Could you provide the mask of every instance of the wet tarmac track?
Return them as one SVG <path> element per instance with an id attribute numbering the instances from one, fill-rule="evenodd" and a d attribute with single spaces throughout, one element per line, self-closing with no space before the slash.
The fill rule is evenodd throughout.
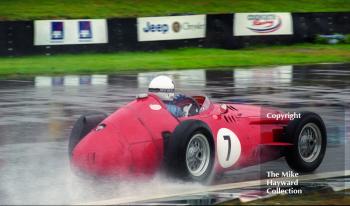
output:
<path id="1" fill-rule="evenodd" d="M 84 202 L 136 193 L 140 195 L 151 195 L 150 187 L 154 190 L 174 191 L 202 187 L 198 184 L 175 182 L 159 175 L 152 180 L 144 182 L 108 182 L 98 183 L 79 179 L 71 172 L 68 159 L 67 144 L 67 138 L 74 122 L 81 114 L 91 111 L 103 111 L 109 113 L 133 99 L 138 94 L 146 91 L 149 82 L 157 73 L 129 73 L 109 75 L 61 76 L 50 77 L 44 76 L 0 80 L 0 204 L 67 204 L 75 202 Z M 350 102 L 350 65 L 343 64 L 326 65 L 294 66 L 285 66 L 265 68 L 210 70 L 193 70 L 160 72 L 173 76 L 179 92 L 206 94 L 215 101 L 226 101 L 277 107 L 285 111 L 313 111 L 320 114 L 324 120 L 327 127 L 329 143 L 324 161 L 317 172 L 342 170 L 350 168 L 349 159 L 350 110 L 348 106 Z M 272 170 L 279 171 L 289 170 L 283 158 L 278 160 L 261 165 L 234 171 L 226 174 L 217 180 L 217 184 L 222 183 L 235 182 L 260 178 L 266 178 L 266 171 Z"/>

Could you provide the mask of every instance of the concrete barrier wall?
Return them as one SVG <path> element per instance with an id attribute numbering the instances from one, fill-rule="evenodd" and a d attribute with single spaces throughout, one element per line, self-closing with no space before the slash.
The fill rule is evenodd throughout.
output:
<path id="1" fill-rule="evenodd" d="M 115 18 L 107 19 L 108 37 L 108 43 L 104 44 L 87 44 L 65 45 L 56 45 L 34 46 L 34 21 L 0 21 L 0 56 L 10 56 L 31 55 L 35 54 L 42 55 L 52 55 L 60 53 L 102 52 L 127 51 L 150 51 L 183 47 L 196 47 L 217 48 L 234 49 L 262 44 L 289 44 L 303 42 L 311 42 L 316 34 L 350 33 L 350 12 L 339 12 L 335 13 L 329 12 L 321 13 L 292 13 L 293 29 L 293 35 L 242 36 L 233 36 L 234 14 L 214 14 L 206 15 L 206 34 L 204 38 L 157 41 L 138 41 L 137 36 L 137 18 Z"/>

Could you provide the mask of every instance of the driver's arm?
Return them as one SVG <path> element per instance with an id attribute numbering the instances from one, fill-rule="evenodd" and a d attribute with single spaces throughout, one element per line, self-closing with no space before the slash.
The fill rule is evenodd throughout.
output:
<path id="1" fill-rule="evenodd" d="M 177 117 L 181 117 L 184 116 L 184 113 L 181 108 L 177 106 L 174 104 L 166 104 L 167 108 L 167 110 L 173 114 L 173 115 Z"/>

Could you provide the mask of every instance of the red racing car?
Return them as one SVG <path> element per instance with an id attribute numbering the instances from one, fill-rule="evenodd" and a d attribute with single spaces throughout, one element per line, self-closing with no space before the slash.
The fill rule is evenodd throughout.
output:
<path id="1" fill-rule="evenodd" d="M 231 170 L 249 166 L 276 159 L 285 156 L 287 162 L 292 169 L 299 172 L 311 172 L 319 166 L 324 156 L 327 142 L 326 129 L 323 121 L 318 114 L 310 112 L 302 112 L 296 119 L 286 118 L 287 114 L 274 109 L 242 104 L 220 104 L 212 103 L 207 96 L 196 96 L 188 97 L 179 106 L 188 111 L 185 116 L 178 118 L 173 116 L 166 108 L 163 102 L 154 94 L 138 96 L 135 100 L 120 108 L 108 117 L 102 113 L 91 113 L 80 117 L 75 124 L 70 135 L 69 150 L 72 165 L 85 173 L 96 175 L 115 175 L 122 176 L 155 174 L 160 168 L 164 168 L 168 174 L 188 180 L 203 182 L 208 180 L 215 175 Z"/>

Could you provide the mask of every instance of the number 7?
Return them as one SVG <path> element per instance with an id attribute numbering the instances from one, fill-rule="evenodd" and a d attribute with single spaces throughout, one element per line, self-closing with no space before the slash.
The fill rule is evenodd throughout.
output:
<path id="1" fill-rule="evenodd" d="M 230 157 L 231 149 L 231 140 L 230 136 L 226 135 L 223 136 L 224 140 L 228 140 L 228 151 L 226 159 L 226 161 L 228 161 Z"/>

